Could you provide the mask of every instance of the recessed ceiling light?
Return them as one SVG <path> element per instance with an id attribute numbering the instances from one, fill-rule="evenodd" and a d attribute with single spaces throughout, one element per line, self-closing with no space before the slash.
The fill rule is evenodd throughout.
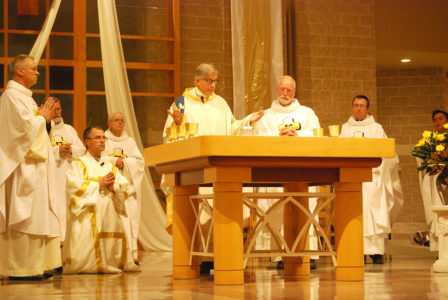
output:
<path id="1" fill-rule="evenodd" d="M 405 59 L 401 59 L 401 62 L 406 63 L 411 62 L 411 59 L 407 58 L 403 58 Z"/>

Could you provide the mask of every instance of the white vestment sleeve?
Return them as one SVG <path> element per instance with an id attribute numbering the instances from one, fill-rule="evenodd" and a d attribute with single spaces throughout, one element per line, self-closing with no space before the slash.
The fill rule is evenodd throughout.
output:
<path id="1" fill-rule="evenodd" d="M 71 166 L 68 170 L 67 175 L 67 198 L 69 202 L 69 207 L 74 215 L 79 215 L 83 210 L 87 206 L 96 205 L 100 194 L 99 182 L 90 180 L 88 179 L 84 164 L 80 160 L 76 160 L 72 162 Z"/>

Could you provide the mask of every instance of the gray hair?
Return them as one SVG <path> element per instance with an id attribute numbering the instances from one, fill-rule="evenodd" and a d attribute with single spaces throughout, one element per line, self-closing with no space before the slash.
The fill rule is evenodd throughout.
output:
<path id="1" fill-rule="evenodd" d="M 294 78 L 288 75 L 285 75 L 281 77 L 279 81 L 279 83 L 280 85 L 280 81 L 285 80 L 283 79 L 288 79 L 292 81 L 293 82 L 294 90 L 296 89 L 296 82 Z"/>
<path id="2" fill-rule="evenodd" d="M 116 114 L 118 114 L 118 113 L 122 115 L 124 119 L 124 114 L 122 112 L 118 111 L 116 112 L 110 113 L 108 116 L 108 121 L 111 121 L 113 116 Z"/>
<path id="3" fill-rule="evenodd" d="M 34 60 L 34 57 L 25 54 L 22 54 L 15 56 L 9 65 L 9 73 L 12 78 L 17 73 L 17 69 L 20 67 L 24 67 L 27 65 L 26 61 L 27 59 L 31 59 Z"/>
<path id="4" fill-rule="evenodd" d="M 194 79 L 196 80 L 196 78 L 202 78 L 206 77 L 211 74 L 215 74 L 218 75 L 218 71 L 217 70 L 214 66 L 213 64 L 203 63 L 196 68 L 195 73 Z"/>

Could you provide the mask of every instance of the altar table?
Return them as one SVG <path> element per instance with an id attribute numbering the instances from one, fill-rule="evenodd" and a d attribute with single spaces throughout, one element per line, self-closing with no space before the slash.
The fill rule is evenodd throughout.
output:
<path id="1" fill-rule="evenodd" d="M 189 196 L 198 194 L 198 184 L 212 184 L 214 193 L 214 232 L 214 283 L 221 285 L 244 284 L 242 223 L 243 219 L 242 198 L 242 184 L 283 184 L 287 192 L 303 191 L 307 189 L 308 184 L 334 184 L 336 196 L 334 207 L 335 221 L 334 226 L 337 258 L 336 281 L 359 281 L 364 279 L 362 195 L 362 182 L 371 181 L 372 173 L 371 169 L 380 165 L 382 158 L 391 158 L 395 156 L 395 139 L 364 138 L 306 137 L 229 136 L 199 136 L 182 141 L 154 146 L 144 149 L 145 165 L 154 166 L 158 172 L 165 175 L 167 186 L 172 186 L 174 191 L 173 204 L 173 279 L 191 279 L 199 277 L 199 264 L 197 258 L 190 263 L 191 240 L 195 219 L 193 210 L 189 202 Z M 289 258 L 285 260 L 285 276 L 309 275 L 309 260 Z M 284 215 L 285 235 L 288 230 L 296 230 L 288 227 L 300 225 L 300 215 L 290 212 Z"/>

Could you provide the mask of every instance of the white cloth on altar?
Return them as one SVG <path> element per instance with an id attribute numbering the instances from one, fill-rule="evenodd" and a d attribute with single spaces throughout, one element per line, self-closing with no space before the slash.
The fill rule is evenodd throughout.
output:
<path id="1" fill-rule="evenodd" d="M 98 161 L 88 152 L 80 158 L 72 162 L 67 174 L 67 195 L 69 203 L 70 220 L 67 225 L 67 230 L 63 250 L 64 273 L 118 273 L 123 271 L 133 271 L 138 270 L 134 261 L 123 222 L 118 213 L 129 194 L 136 193 L 132 186 L 108 160 L 103 157 Z M 108 172 L 113 172 L 115 175 L 114 192 L 105 189 L 100 189 L 99 182 Z"/>
<path id="2" fill-rule="evenodd" d="M 434 220 L 435 215 L 432 209 L 433 206 L 444 205 L 437 190 L 436 181 L 437 175 L 433 175 L 425 174 L 422 172 L 418 173 L 419 178 L 419 182 L 423 203 L 426 223 L 429 231 L 430 245 L 430 251 L 438 251 L 437 224 Z M 421 165 L 421 158 L 416 158 L 417 162 L 417 166 Z"/>
<path id="3" fill-rule="evenodd" d="M 135 141 L 125 133 L 124 131 L 120 137 L 115 136 L 110 130 L 105 131 L 106 139 L 105 151 L 103 151 L 102 155 L 107 157 L 114 166 L 118 158 L 117 156 L 113 156 L 116 149 L 122 150 L 122 154 L 126 156 L 123 160 L 124 164 L 122 172 L 126 179 L 134 185 L 136 193 L 129 196 L 126 202 L 126 208 L 129 216 L 128 220 L 131 223 L 126 225 L 130 238 L 131 248 L 136 259 L 137 249 L 137 244 L 141 211 L 141 205 L 142 199 L 147 199 L 148 195 L 143 194 L 142 183 L 144 172 L 144 159 L 135 142 Z"/>
<path id="4" fill-rule="evenodd" d="M 384 158 L 380 166 L 372 169 L 372 182 L 366 182 L 362 183 L 363 205 L 364 239 L 364 254 L 384 254 L 384 240 L 392 230 L 393 224 L 398 216 L 404 201 L 401 185 L 398 173 L 399 160 L 397 155 L 393 158 Z M 354 137 L 356 132 L 362 132 L 365 138 L 388 138 L 381 125 L 376 122 L 373 116 L 369 115 L 363 121 L 357 121 L 351 116 L 347 122 L 343 124 L 340 137 Z"/>
<path id="5" fill-rule="evenodd" d="M 259 121 L 254 123 L 259 132 L 260 135 L 271 136 L 279 136 L 279 131 L 278 126 L 284 123 L 284 119 L 292 119 L 296 122 L 300 122 L 301 126 L 301 129 L 296 131 L 299 137 L 314 137 L 313 128 L 320 128 L 319 119 L 311 108 L 301 105 L 297 99 L 294 99 L 292 103 L 286 107 L 281 105 L 278 99 L 273 101 L 270 108 L 266 110 L 264 116 Z"/>
<path id="6" fill-rule="evenodd" d="M 277 98 L 272 104 L 270 108 L 266 110 L 264 115 L 259 121 L 254 123 L 254 127 L 258 128 L 258 134 L 262 136 L 279 136 L 279 131 L 278 126 L 284 123 L 284 119 L 292 119 L 296 122 L 300 122 L 302 129 L 296 131 L 299 137 L 308 137 L 313 136 L 313 129 L 320 127 L 319 119 L 311 108 L 301 105 L 296 98 L 289 106 L 282 106 Z M 270 238 L 270 232 L 266 229 L 257 240 L 257 249 L 265 249 L 268 244 L 271 249 L 278 249 L 275 239 Z M 275 211 L 270 219 L 275 221 L 271 222 L 273 228 L 278 231 L 282 230 L 283 210 L 279 209 Z M 309 235 L 310 233 L 310 250 L 318 250 L 317 236 L 313 226 L 310 226 Z M 260 206 L 265 212 L 276 202 L 268 199 L 259 199 Z M 258 188 L 258 192 L 269 192 L 267 193 L 283 192 L 283 187 L 269 187 L 267 188 Z M 309 198 L 309 211 L 313 212 L 317 204 L 317 198 Z M 310 187 L 308 192 L 317 192 L 317 187 Z M 313 256 L 312 258 L 318 258 Z"/>
<path id="7" fill-rule="evenodd" d="M 76 130 L 71 126 L 65 123 L 61 117 L 61 121 L 56 125 L 52 120 L 52 128 L 50 132 L 50 136 L 53 153 L 56 163 L 56 183 L 54 188 L 57 204 L 58 214 L 60 219 L 61 229 L 61 241 L 65 240 L 65 235 L 67 219 L 66 218 L 67 214 L 66 212 L 67 208 L 66 187 L 66 176 L 67 170 L 73 159 L 77 159 L 85 153 L 85 147 L 79 138 Z M 60 157 L 59 152 L 59 144 L 61 141 L 56 142 L 57 137 L 60 137 L 66 143 L 71 143 L 72 155 L 68 157 Z"/>
<path id="8" fill-rule="evenodd" d="M 33 99 L 31 90 L 10 79 L 0 99 L 0 151 L 0 218 L 1 248 L 15 247 L 14 243 L 26 244 L 24 240 L 36 237 L 42 241 L 39 248 L 45 247 L 48 238 L 59 238 L 60 230 L 54 198 L 52 191 L 49 187 L 53 186 L 55 178 L 55 164 L 53 155 L 49 150 L 51 146 L 46 129 L 46 122 L 44 118 L 36 115 L 37 105 Z M 28 252 L 29 256 L 20 258 L 28 261 L 15 264 L 12 257 L 7 266 L 0 266 L 0 274 L 15 276 L 30 276 L 42 274 L 46 251 L 33 248 L 38 244 L 28 243 L 31 247 Z M 27 270 L 10 270 L 12 265 L 28 265 Z M 17 231 L 24 234 L 19 240 L 14 238 L 10 231 Z M 7 255 L 7 251 L 0 251 L 1 261 L 5 261 L 3 255 Z M 60 265 L 60 258 L 51 265 Z"/>

